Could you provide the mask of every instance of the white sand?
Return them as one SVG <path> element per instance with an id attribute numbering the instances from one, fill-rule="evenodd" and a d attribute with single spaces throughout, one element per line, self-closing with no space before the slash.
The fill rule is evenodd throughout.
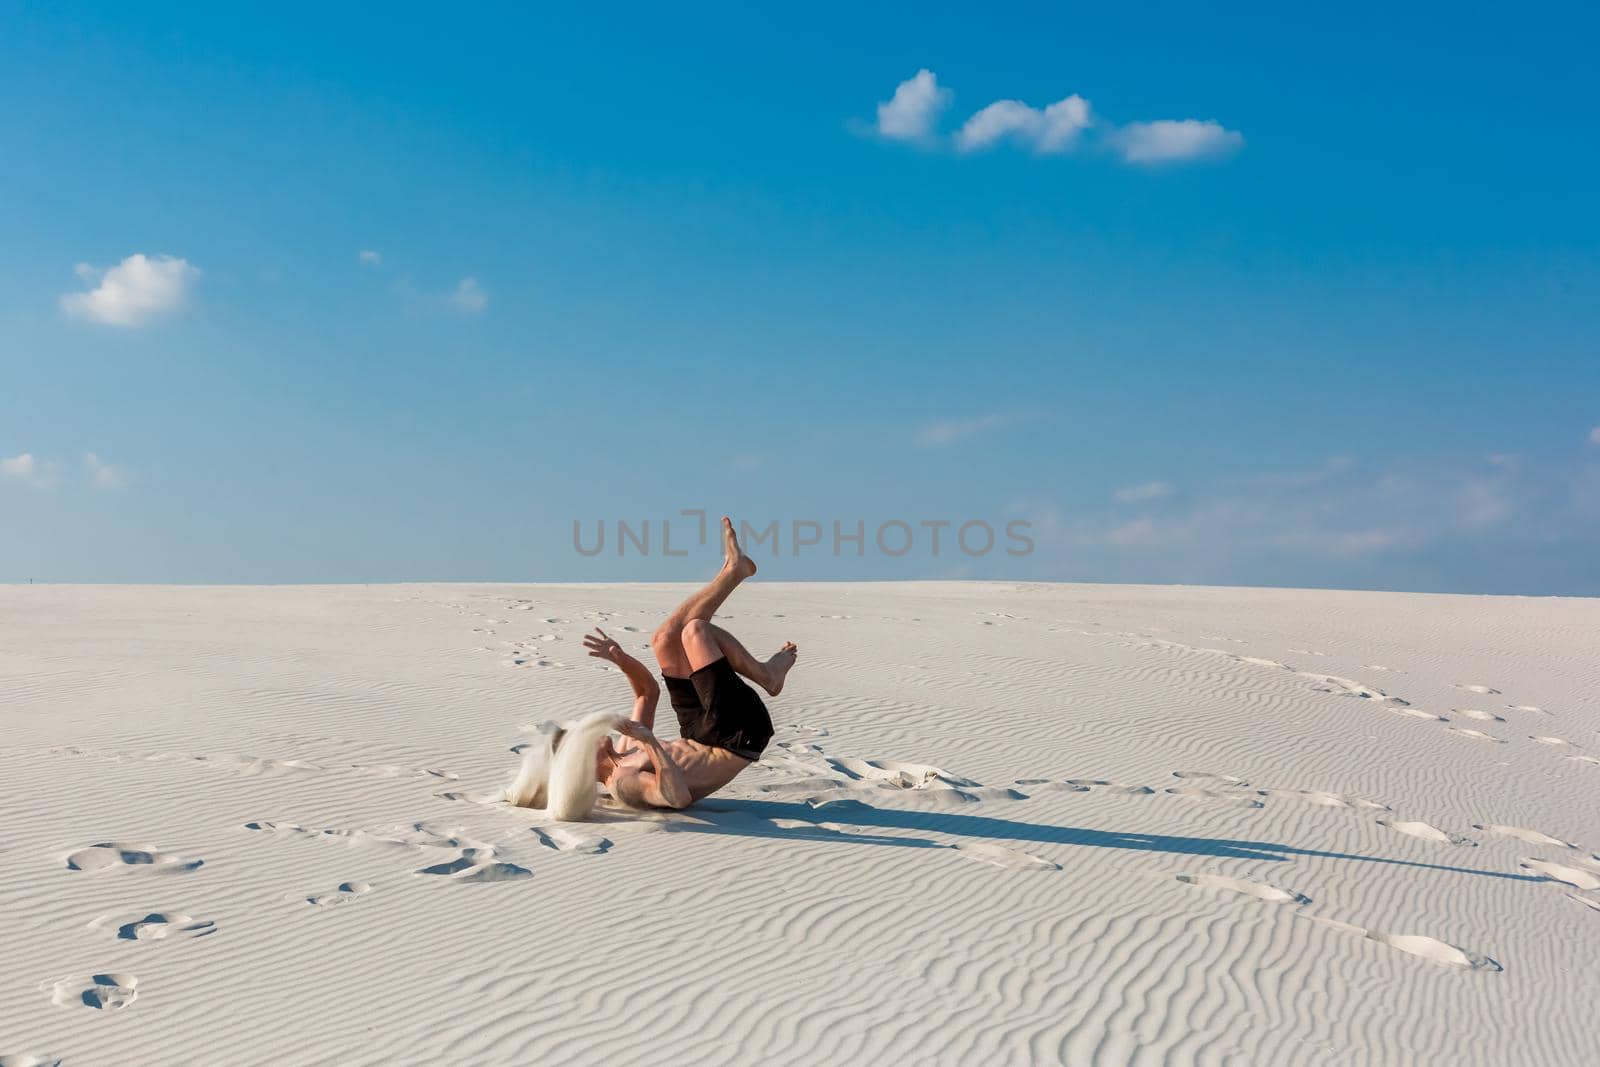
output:
<path id="1" fill-rule="evenodd" d="M 0 1064 L 236 1064 L 905 1063 L 1592 1064 L 1600 1061 L 1600 655 L 1600 601 L 1259 590 L 966 584 L 779 584 L 756 581 L 737 593 L 726 623 L 763 654 L 791 637 L 802 651 L 789 691 L 773 703 L 778 744 L 724 794 L 683 814 L 638 817 L 597 808 L 598 823 L 541 826 L 540 813 L 482 804 L 515 770 L 514 746 L 540 721 L 629 704 L 621 675 L 582 654 L 577 638 L 596 622 L 637 650 L 681 588 L 446 585 L 314 588 L 0 587 Z"/>

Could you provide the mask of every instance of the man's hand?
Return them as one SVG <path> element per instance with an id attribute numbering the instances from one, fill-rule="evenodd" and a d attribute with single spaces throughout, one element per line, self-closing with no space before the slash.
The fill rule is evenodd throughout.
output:
<path id="1" fill-rule="evenodd" d="M 611 638 L 597 627 L 594 634 L 584 635 L 583 644 L 590 656 L 603 659 L 613 663 L 619 663 L 622 657 L 626 655 L 618 642 Z"/>
<path id="2" fill-rule="evenodd" d="M 652 744 L 656 743 L 653 733 L 640 722 L 630 719 L 619 721 L 616 727 L 617 731 L 625 737 L 647 744 Z"/>
<path id="3" fill-rule="evenodd" d="M 620 644 L 597 627 L 593 634 L 584 635 L 583 644 L 589 656 L 607 661 L 619 667 L 633 690 L 635 701 L 632 718 L 642 723 L 647 730 L 653 726 L 655 711 L 660 695 L 660 687 L 651 673 L 639 660 L 624 650 Z"/>

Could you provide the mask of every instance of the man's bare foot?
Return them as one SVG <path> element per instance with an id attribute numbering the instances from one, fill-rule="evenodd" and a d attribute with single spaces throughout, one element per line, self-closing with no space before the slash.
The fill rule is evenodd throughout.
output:
<path id="1" fill-rule="evenodd" d="M 722 537 L 724 552 L 724 568 L 735 570 L 741 578 L 748 578 L 756 573 L 757 567 L 754 561 L 742 552 L 730 518 L 724 515 L 721 520 L 722 526 Z"/>
<path id="2" fill-rule="evenodd" d="M 784 687 L 786 676 L 795 664 L 797 656 L 797 646 L 792 642 L 786 642 L 781 649 L 765 662 L 768 679 L 763 685 L 770 696 L 775 697 L 780 694 Z"/>

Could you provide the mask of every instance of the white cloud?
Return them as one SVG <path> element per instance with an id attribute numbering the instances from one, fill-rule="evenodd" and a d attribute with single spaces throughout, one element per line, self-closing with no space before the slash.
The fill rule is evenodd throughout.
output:
<path id="1" fill-rule="evenodd" d="M 29 452 L 24 452 L 14 456 L 0 458 L 0 478 L 18 482 L 37 488 L 47 488 L 55 485 L 55 470 L 52 464 L 42 461 Z"/>
<path id="2" fill-rule="evenodd" d="M 383 263 L 383 258 L 380 252 L 374 250 L 364 249 L 358 252 L 358 260 L 361 264 L 369 266 L 379 266 Z"/>
<path id="3" fill-rule="evenodd" d="M 916 443 L 925 447 L 947 445 L 1020 420 L 1021 416 L 1004 413 L 993 413 L 967 419 L 937 421 L 924 426 L 916 434 Z"/>
<path id="4" fill-rule="evenodd" d="M 1238 561 L 1252 551 L 1305 560 L 1350 560 L 1403 555 L 1437 543 L 1467 545 L 1527 533 L 1536 515 L 1564 524 L 1551 503 L 1554 483 L 1520 467 L 1475 457 L 1468 463 L 1397 457 L 1381 469 L 1362 468 L 1346 457 L 1337 457 L 1306 471 L 1216 478 L 1208 491 L 1203 485 L 1156 515 L 1133 517 L 1115 507 L 1085 511 L 1077 521 L 1059 524 L 1058 543 L 1086 550 L 1105 547 L 1124 554 L 1166 552 L 1174 559 Z M 1118 504 L 1177 496 L 1170 483 L 1157 481 L 1126 486 L 1112 494 Z"/>
<path id="5" fill-rule="evenodd" d="M 115 489 L 122 488 L 125 482 L 121 472 L 116 468 L 104 462 L 93 452 L 86 452 L 84 457 L 90 483 L 94 487 L 100 489 Z"/>
<path id="6" fill-rule="evenodd" d="M 1600 445 L 1600 424 L 1592 428 L 1588 436 L 1591 443 Z"/>
<path id="7" fill-rule="evenodd" d="M 1018 100 L 1001 100 L 990 104 L 970 117 L 954 137 L 957 148 L 964 152 L 984 150 L 1006 139 L 1013 140 L 1042 154 L 1059 153 L 1074 147 L 1082 131 L 1091 125 L 1090 105 L 1083 97 L 1073 94 L 1040 110 Z"/>
<path id="8" fill-rule="evenodd" d="M 488 297 L 475 278 L 468 276 L 460 281 L 449 297 L 450 302 L 456 309 L 464 314 L 479 314 L 486 310 L 488 303 Z"/>
<path id="9" fill-rule="evenodd" d="M 1239 132 L 1227 129 L 1217 122 L 1185 119 L 1129 123 L 1110 134 L 1111 144 L 1125 162 L 1137 164 L 1158 164 L 1220 157 L 1234 152 L 1244 144 L 1244 138 Z"/>
<path id="10" fill-rule="evenodd" d="M 1171 495 L 1174 488 L 1170 483 L 1163 481 L 1153 481 L 1145 483 L 1125 486 L 1116 490 L 1113 494 L 1113 499 L 1122 503 L 1140 502 L 1160 499 Z"/>
<path id="11" fill-rule="evenodd" d="M 38 466 L 36 458 L 30 453 L 24 452 L 12 457 L 0 458 L 0 475 L 10 479 L 32 483 L 37 476 Z"/>
<path id="12" fill-rule="evenodd" d="M 1155 165 L 1218 158 L 1234 153 L 1244 145 L 1244 135 L 1213 120 L 1171 119 L 1132 122 L 1121 126 L 1094 118 L 1089 100 L 1074 93 L 1040 109 L 1017 99 L 999 99 L 970 115 L 949 141 L 963 155 L 984 151 L 1009 142 L 1041 155 L 1064 154 L 1085 146 L 1110 153 L 1128 164 Z M 934 145 L 939 117 L 954 95 L 939 85 L 933 72 L 925 68 L 898 85 L 891 99 L 878 104 L 876 130 L 883 138 Z"/>
<path id="13" fill-rule="evenodd" d="M 924 141 L 930 138 L 939 116 L 950 100 L 952 93 L 938 85 L 934 73 L 924 68 L 898 85 L 891 99 L 878 105 L 876 130 L 882 137 L 906 141 Z"/>
<path id="14" fill-rule="evenodd" d="M 68 314 L 109 325 L 132 327 L 182 307 L 201 272 L 185 259 L 163 255 L 153 257 L 134 253 L 101 274 L 87 264 L 78 264 L 75 269 L 80 278 L 92 283 L 98 277 L 98 286 L 85 292 L 64 294 L 60 299 L 61 306 Z"/>

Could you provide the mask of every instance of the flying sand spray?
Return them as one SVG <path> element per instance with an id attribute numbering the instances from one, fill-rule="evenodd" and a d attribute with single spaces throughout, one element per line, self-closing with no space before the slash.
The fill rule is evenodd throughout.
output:
<path id="1" fill-rule="evenodd" d="M 600 744 L 626 718 L 612 713 L 597 712 L 542 737 L 523 751 L 523 762 L 515 779 L 504 796 L 514 806 L 546 809 L 552 818 L 562 821 L 583 821 L 591 812 L 597 799 L 596 760 Z"/>

